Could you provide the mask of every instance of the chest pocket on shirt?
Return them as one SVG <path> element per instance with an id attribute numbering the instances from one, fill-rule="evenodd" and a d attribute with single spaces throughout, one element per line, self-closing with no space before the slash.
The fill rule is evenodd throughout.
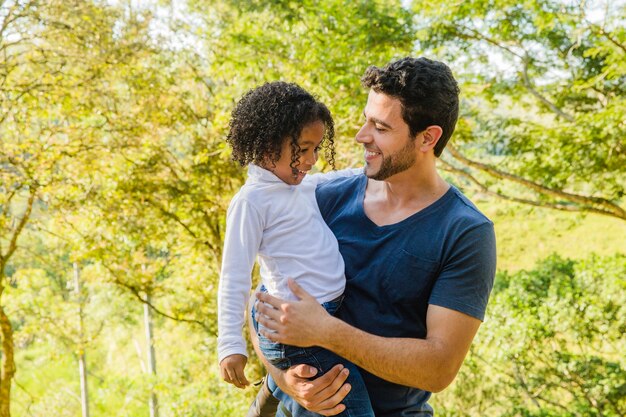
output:
<path id="1" fill-rule="evenodd" d="M 432 261 L 418 258 L 404 250 L 400 250 L 398 254 L 390 260 L 390 266 L 382 284 L 383 289 L 392 303 L 415 303 L 423 296 L 423 292 L 431 287 L 438 268 L 438 264 Z"/>

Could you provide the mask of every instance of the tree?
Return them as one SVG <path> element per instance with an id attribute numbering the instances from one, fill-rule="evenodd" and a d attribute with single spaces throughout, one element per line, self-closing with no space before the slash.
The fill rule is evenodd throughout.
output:
<path id="1" fill-rule="evenodd" d="M 215 308 L 211 281 L 215 282 L 221 256 L 221 239 L 225 204 L 244 174 L 219 151 L 223 127 L 213 121 L 214 113 L 207 103 L 206 65 L 193 54 L 167 48 L 162 38 L 150 31 L 154 22 L 150 9 L 133 9 L 132 5 L 117 7 L 88 2 L 11 3 L 2 11 L 7 35 L 2 37 L 5 53 L 2 107 L 12 110 L 0 124 L 1 142 L 3 241 L 9 244 L 1 259 L 2 285 L 7 271 L 13 285 L 17 276 L 8 261 L 18 248 L 17 238 L 29 228 L 32 233 L 55 233 L 73 242 L 75 259 L 101 265 L 108 272 L 103 278 L 122 287 L 152 309 L 175 320 L 196 323 L 213 336 Z M 2 394 L 3 416 L 9 414 L 10 384 L 15 370 L 11 324 L 5 316 L 5 362 Z M 7 240 L 5 230 L 12 233 Z"/>
<path id="2" fill-rule="evenodd" d="M 85 305 L 87 301 L 81 281 L 79 264 L 75 262 L 73 263 L 74 275 L 74 291 L 77 299 L 78 309 L 78 320 L 79 352 L 78 350 L 79 373 L 81 392 L 81 403 L 82 417 L 89 417 L 89 397 L 86 355 L 86 346 L 87 342 L 85 332 Z"/>
<path id="3" fill-rule="evenodd" d="M 421 17 L 417 20 L 419 45 L 426 51 L 445 58 L 455 69 L 463 84 L 463 114 L 442 167 L 463 177 L 483 191 L 510 200 L 562 210 L 597 213 L 626 220 L 626 212 L 621 204 L 625 189 L 626 157 L 623 139 L 626 132 L 623 115 L 626 111 L 626 32 L 624 28 L 626 6 L 625 2 L 567 2 L 551 0 L 530 1 L 490 0 L 474 0 L 461 2 L 445 1 L 436 6 L 422 1 L 414 1 L 411 6 Z"/>
<path id="4" fill-rule="evenodd" d="M 0 322 L 2 345 L 2 365 L 0 379 L 0 417 L 10 416 L 10 401 L 11 381 L 15 373 L 13 334 L 12 326 L 3 306 L 2 297 L 7 284 L 7 270 L 9 262 L 18 247 L 18 241 L 32 217 L 36 205 L 43 200 L 48 187 L 57 180 L 54 174 L 62 154 L 56 134 L 64 128 L 49 121 L 58 114 L 52 102 L 44 99 L 44 93 L 54 93 L 54 77 L 65 65 L 47 41 L 54 33 L 35 30 L 42 16 L 37 12 L 39 1 L 4 3 L 0 11 L 0 106 L 2 110 L 0 117 L 0 221 Z"/>
<path id="5" fill-rule="evenodd" d="M 11 382 L 15 372 L 13 331 L 11 323 L 3 308 L 2 295 L 12 269 L 10 261 L 20 247 L 19 240 L 28 228 L 35 229 L 38 224 L 52 214 L 67 210 L 85 198 L 87 179 L 94 173 L 87 168 L 104 149 L 117 149 L 128 146 L 128 139 L 120 140 L 120 136 L 134 125 L 134 114 L 125 107 L 119 112 L 116 98 L 125 97 L 124 84 L 110 81 L 113 75 L 121 76 L 114 69 L 128 57 L 139 53 L 145 48 L 149 19 L 139 14 L 124 14 L 122 9 L 89 2 L 45 2 L 33 1 L 4 1 L 0 8 L 0 135 L 0 251 L 0 333 L 2 341 L 2 372 L 0 376 L 0 416 L 9 417 Z"/>

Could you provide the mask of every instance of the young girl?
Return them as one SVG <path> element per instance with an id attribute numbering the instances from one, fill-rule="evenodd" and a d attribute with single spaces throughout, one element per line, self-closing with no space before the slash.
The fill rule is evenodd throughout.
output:
<path id="1" fill-rule="evenodd" d="M 232 157 L 243 166 L 248 165 L 248 180 L 232 200 L 228 210 L 222 267 L 218 295 L 218 354 L 222 378 L 241 389 L 249 384 L 243 372 L 247 359 L 246 343 L 242 333 L 246 307 L 251 287 L 251 273 L 257 256 L 264 291 L 284 299 L 294 299 L 287 285 L 288 278 L 292 278 L 314 297 L 332 314 L 339 308 L 345 286 L 344 265 L 336 239 L 321 217 L 315 198 L 316 184 L 341 176 L 356 175 L 363 170 L 347 170 L 325 174 L 308 175 L 317 160 L 318 152 L 323 142 L 328 162 L 334 167 L 334 123 L 328 108 L 298 85 L 284 82 L 271 82 L 247 92 L 233 110 L 227 142 L 232 146 Z M 319 376 L 340 362 L 350 369 L 349 381 L 353 388 L 344 401 L 346 409 L 341 415 L 374 417 L 365 386 L 355 365 L 320 347 L 298 348 L 273 342 L 262 335 L 253 309 L 252 313 L 261 351 L 271 364 L 281 369 L 302 363 L 317 367 Z M 302 408 L 292 411 L 294 417 L 318 415 Z"/>

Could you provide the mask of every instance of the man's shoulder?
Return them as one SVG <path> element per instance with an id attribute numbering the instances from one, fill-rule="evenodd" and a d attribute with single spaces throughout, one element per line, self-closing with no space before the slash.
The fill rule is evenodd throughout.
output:
<path id="1" fill-rule="evenodd" d="M 359 184 L 363 181 L 364 175 L 360 174 L 356 175 L 342 177 L 338 177 L 320 184 L 316 187 L 316 192 L 318 196 L 323 195 L 336 194 L 344 192 L 347 189 L 354 187 Z"/>
<path id="2" fill-rule="evenodd" d="M 361 174 L 347 177 L 341 177 L 324 183 L 317 186 L 315 194 L 317 203 L 324 219 L 328 222 L 332 213 L 344 213 L 347 207 L 353 207 L 355 202 L 359 200 L 358 195 L 362 187 L 365 176 Z"/>
<path id="3" fill-rule="evenodd" d="M 449 213 L 452 218 L 466 227 L 475 227 L 483 225 L 490 225 L 493 227 L 492 221 L 483 213 L 479 209 L 471 200 L 455 187 L 451 185 L 452 201 L 451 208 Z"/>

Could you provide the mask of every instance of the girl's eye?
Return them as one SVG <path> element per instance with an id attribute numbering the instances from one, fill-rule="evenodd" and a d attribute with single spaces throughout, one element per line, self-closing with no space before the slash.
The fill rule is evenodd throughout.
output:
<path id="1" fill-rule="evenodd" d="M 319 152 L 320 148 L 320 146 L 318 146 L 314 148 L 314 152 L 317 153 Z"/>
<path id="2" fill-rule="evenodd" d="M 308 148 L 303 148 L 305 149 L 301 149 L 300 152 L 302 154 L 303 154 L 307 152 L 308 152 Z"/>

